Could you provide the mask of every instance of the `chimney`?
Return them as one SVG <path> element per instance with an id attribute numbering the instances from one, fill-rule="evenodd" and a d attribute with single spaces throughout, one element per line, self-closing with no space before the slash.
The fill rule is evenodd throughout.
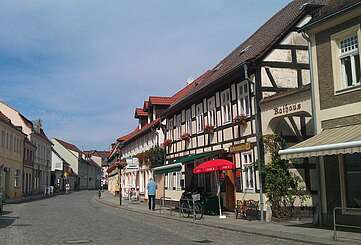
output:
<path id="1" fill-rule="evenodd" d="M 42 125 L 42 121 L 43 120 L 39 119 L 34 121 L 33 122 L 34 131 L 37 133 L 41 133 Z"/>

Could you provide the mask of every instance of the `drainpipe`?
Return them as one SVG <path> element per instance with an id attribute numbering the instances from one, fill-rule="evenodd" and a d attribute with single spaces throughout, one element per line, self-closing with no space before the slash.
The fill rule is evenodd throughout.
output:
<path id="1" fill-rule="evenodd" d="M 256 81 L 254 82 L 249 78 L 248 74 L 248 70 L 247 64 L 243 65 L 245 75 L 245 79 L 254 85 L 255 101 L 255 106 L 256 108 L 255 113 L 256 119 L 255 124 L 256 130 L 257 152 L 258 163 L 259 177 L 259 186 L 260 190 L 259 194 L 260 206 L 260 216 L 261 221 L 264 221 L 264 205 L 263 184 L 263 178 L 262 180 L 263 175 L 264 155 L 263 145 L 262 138 L 262 132 L 261 115 L 261 111 L 259 107 L 259 95 L 256 94 L 260 92 L 260 90 L 261 82 L 259 76 L 261 75 L 259 70 L 259 72 L 258 76 L 256 73 Z"/>
<path id="2" fill-rule="evenodd" d="M 316 135 L 317 131 L 317 120 L 315 100 L 315 92 L 316 94 L 315 88 L 313 76 L 314 76 L 313 67 L 312 52 L 312 48 L 310 38 L 303 30 L 301 34 L 304 39 L 308 42 L 308 51 L 310 70 L 311 95 L 312 116 L 314 132 Z M 318 179 L 318 185 L 317 190 L 318 194 L 317 197 L 318 205 L 315 207 L 319 210 L 316 211 L 318 216 L 318 221 L 319 225 L 322 225 L 323 221 L 322 220 L 322 205 L 321 188 L 322 180 L 321 182 L 320 167 L 321 167 L 320 163 L 316 164 L 316 168 Z"/>

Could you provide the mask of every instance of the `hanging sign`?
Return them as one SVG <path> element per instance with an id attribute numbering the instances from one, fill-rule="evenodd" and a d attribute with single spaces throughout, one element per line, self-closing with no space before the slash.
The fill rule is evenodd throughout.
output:
<path id="1" fill-rule="evenodd" d="M 235 153 L 247 151 L 251 150 L 251 143 L 243 143 L 239 144 L 230 146 L 229 150 L 230 152 L 231 153 Z"/>

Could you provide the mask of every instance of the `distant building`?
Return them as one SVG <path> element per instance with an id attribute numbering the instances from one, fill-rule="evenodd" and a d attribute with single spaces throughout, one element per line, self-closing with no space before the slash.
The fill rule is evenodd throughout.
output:
<path id="1" fill-rule="evenodd" d="M 75 190 L 92 189 L 99 188 L 100 184 L 100 179 L 101 167 L 91 159 L 86 156 L 79 148 L 72 144 L 59 139 L 54 138 L 52 141 L 54 145 L 54 150 L 68 163 L 69 163 L 72 169 L 77 176 L 74 186 Z"/>
<path id="2" fill-rule="evenodd" d="M 89 151 L 84 151 L 85 155 L 86 155 L 89 157 L 96 163 L 101 167 L 101 183 L 100 183 L 102 187 L 103 188 L 107 189 L 108 183 L 108 175 L 107 171 L 109 166 L 108 160 L 109 152 L 110 151 L 87 150 Z"/>
<path id="3" fill-rule="evenodd" d="M 6 198 L 14 198 L 22 196 L 22 185 L 23 165 L 24 143 L 26 136 L 20 129 L 13 125 L 10 119 L 8 118 L 0 111 L 0 193 L 4 194 Z"/>
<path id="4" fill-rule="evenodd" d="M 11 107 L 3 102 L 0 102 L 0 110 L 5 116 L 9 118 L 14 125 L 21 128 L 22 132 L 26 134 L 29 140 L 36 148 L 34 158 L 33 168 L 34 170 L 32 184 L 32 193 L 43 193 L 50 183 L 51 159 L 51 150 L 52 144 L 45 134 L 40 120 L 32 122 L 15 109 Z"/>

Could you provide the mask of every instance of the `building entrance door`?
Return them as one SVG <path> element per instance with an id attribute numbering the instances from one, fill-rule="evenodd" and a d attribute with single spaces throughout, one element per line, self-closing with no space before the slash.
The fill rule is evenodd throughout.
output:
<path id="1" fill-rule="evenodd" d="M 231 210 L 233 211 L 235 207 L 235 190 L 234 179 L 234 175 L 233 171 L 227 171 L 225 177 L 225 182 L 226 200 L 226 208 L 227 210 Z"/>

